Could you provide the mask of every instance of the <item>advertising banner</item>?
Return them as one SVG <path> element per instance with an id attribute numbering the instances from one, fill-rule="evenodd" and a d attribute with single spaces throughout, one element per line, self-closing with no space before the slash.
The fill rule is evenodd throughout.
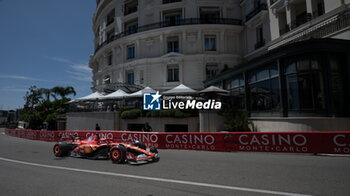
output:
<path id="1" fill-rule="evenodd" d="M 153 146 L 160 149 L 173 149 L 194 150 L 217 151 L 233 151 L 256 152 L 302 153 L 317 153 L 340 154 L 350 154 L 350 132 L 239 132 L 209 132 L 205 133 L 199 132 L 176 132 L 172 133 L 168 132 L 138 132 L 116 131 L 51 131 L 12 129 L 6 129 L 5 133 L 11 136 L 35 140 L 47 141 L 52 142 L 57 141 L 62 137 L 67 137 L 71 135 L 76 135 L 83 139 L 95 134 L 99 134 L 101 138 L 111 141 L 126 143 L 134 143 L 136 140 L 145 143 L 148 147 Z"/>

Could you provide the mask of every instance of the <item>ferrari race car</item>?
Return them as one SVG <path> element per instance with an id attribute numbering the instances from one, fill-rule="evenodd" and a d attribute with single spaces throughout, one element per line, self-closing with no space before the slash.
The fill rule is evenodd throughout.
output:
<path id="1" fill-rule="evenodd" d="M 61 138 L 59 142 L 54 145 L 53 152 L 56 157 L 62 157 L 66 156 L 79 157 L 93 159 L 111 159 L 113 163 L 139 163 L 156 162 L 160 159 L 156 148 L 152 146 L 147 150 L 146 146 L 143 142 L 136 141 L 132 144 L 111 142 L 106 141 L 104 138 L 100 138 L 98 134 L 97 134 L 86 139 L 82 139 L 76 136 L 70 136 L 65 138 Z"/>

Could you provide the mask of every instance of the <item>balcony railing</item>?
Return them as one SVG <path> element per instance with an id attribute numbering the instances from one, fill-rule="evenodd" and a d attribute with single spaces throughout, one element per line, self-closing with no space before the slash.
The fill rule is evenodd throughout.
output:
<path id="1" fill-rule="evenodd" d="M 183 0 L 163 0 L 163 4 L 173 3 L 177 2 L 181 2 Z"/>
<path id="2" fill-rule="evenodd" d="M 265 45 L 265 41 L 263 38 L 262 40 L 258 40 L 256 44 L 255 45 L 255 49 L 257 49 L 264 46 Z"/>
<path id="3" fill-rule="evenodd" d="M 297 19 L 293 20 L 290 24 L 288 24 L 280 29 L 280 35 L 284 35 L 282 34 L 289 32 L 291 30 L 292 30 L 305 23 L 312 20 L 312 14 L 310 13 L 307 13 L 297 16 Z"/>
<path id="4" fill-rule="evenodd" d="M 283 40 L 278 43 L 274 44 L 272 48 L 280 47 L 281 46 L 292 43 L 310 39 L 315 39 L 322 38 L 334 33 L 338 32 L 347 28 L 350 26 L 350 11 L 345 11 L 335 16 L 332 16 L 329 18 L 312 26 L 310 26 L 304 29 L 300 32 L 298 33 L 291 33 L 283 38 Z M 281 29 L 280 32 L 282 31 Z"/>
<path id="5" fill-rule="evenodd" d="M 319 38 L 321 38 L 341 30 L 349 27 L 350 25 L 350 11 L 348 11 L 340 14 L 339 14 L 337 18 L 331 20 L 326 22 L 323 26 L 319 27 L 320 26 L 315 26 L 310 28 L 306 31 L 300 36 L 298 38 L 291 41 L 292 42 L 300 41 L 309 39 L 314 38 L 314 39 Z"/>
<path id="6" fill-rule="evenodd" d="M 267 4 L 263 3 L 262 4 L 258 4 L 258 6 L 248 14 L 246 16 L 246 21 L 248 21 L 256 15 L 263 10 L 267 10 Z"/>
<path id="7" fill-rule="evenodd" d="M 167 27 L 174 26 L 186 25 L 207 24 L 215 24 L 236 25 L 242 25 L 242 21 L 238 19 L 220 18 L 205 19 L 195 18 L 186 18 L 188 19 L 183 19 L 177 20 L 173 22 L 160 22 L 142 26 L 125 31 L 113 36 L 104 42 L 95 49 L 95 53 L 100 49 L 111 42 L 127 36 L 133 34 L 150 30 Z"/>

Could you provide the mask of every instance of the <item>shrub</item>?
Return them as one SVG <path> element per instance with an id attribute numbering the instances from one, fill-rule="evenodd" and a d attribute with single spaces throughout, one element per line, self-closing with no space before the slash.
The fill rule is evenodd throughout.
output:
<path id="1" fill-rule="evenodd" d="M 248 112 L 245 110 L 233 109 L 232 108 L 225 110 L 222 114 L 225 118 L 225 123 L 224 121 L 225 126 L 230 130 L 228 131 L 238 132 L 251 131 L 249 127 L 250 124 L 253 124 L 249 121 L 248 116 Z"/>
<path id="2" fill-rule="evenodd" d="M 133 119 L 137 118 L 141 116 L 141 110 L 139 109 L 130 109 L 132 110 L 127 110 L 122 112 L 121 114 L 121 118 L 124 119 Z"/>

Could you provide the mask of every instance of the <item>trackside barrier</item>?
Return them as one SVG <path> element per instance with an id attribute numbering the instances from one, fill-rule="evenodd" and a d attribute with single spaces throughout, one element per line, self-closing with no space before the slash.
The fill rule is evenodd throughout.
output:
<path id="1" fill-rule="evenodd" d="M 54 142 L 59 140 L 61 136 L 77 135 L 82 138 L 86 138 L 96 133 L 101 137 L 111 141 L 131 143 L 137 140 L 144 142 L 148 146 L 154 146 L 160 149 L 180 149 L 195 150 L 218 151 L 239 151 L 262 152 L 304 153 L 317 153 L 340 154 L 350 154 L 350 132 L 261 132 L 208 132 L 204 133 L 200 132 L 181 133 L 177 132 L 172 133 L 168 132 L 152 132 L 148 133 L 142 132 L 110 131 L 45 131 L 33 130 L 11 129 L 6 129 L 5 133 L 11 136 L 35 140 L 48 141 Z"/>

